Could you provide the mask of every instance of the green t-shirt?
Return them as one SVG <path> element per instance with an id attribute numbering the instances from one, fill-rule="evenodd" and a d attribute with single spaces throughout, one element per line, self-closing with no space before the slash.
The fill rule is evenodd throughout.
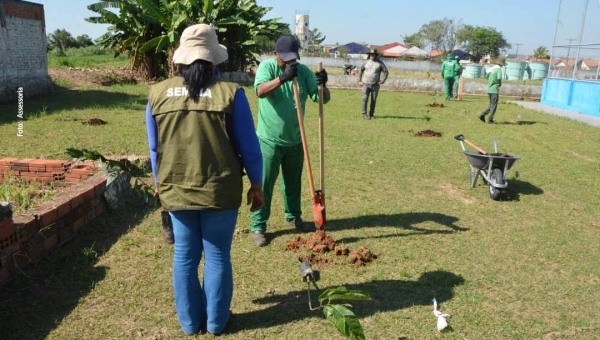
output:
<path id="1" fill-rule="evenodd" d="M 259 98 L 258 105 L 258 126 L 257 133 L 259 138 L 280 146 L 293 146 L 301 143 L 301 138 L 292 84 L 292 80 L 283 84 L 265 98 Z M 313 102 L 319 102 L 318 89 L 314 73 L 308 67 L 303 64 L 298 64 L 297 77 L 300 99 L 303 116 L 305 111 L 305 104 L 309 95 Z M 256 92 L 260 84 L 273 80 L 283 73 L 283 70 L 278 67 L 276 59 L 269 59 L 260 63 L 256 73 L 254 87 Z"/>
<path id="2" fill-rule="evenodd" d="M 487 92 L 491 94 L 498 94 L 499 90 L 498 85 L 501 86 L 502 84 L 502 69 L 500 68 L 496 68 L 486 76 L 488 79 L 488 90 Z"/>

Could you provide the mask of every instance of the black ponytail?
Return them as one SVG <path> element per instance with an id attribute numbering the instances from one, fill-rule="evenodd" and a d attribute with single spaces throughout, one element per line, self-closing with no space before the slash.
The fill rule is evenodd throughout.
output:
<path id="1" fill-rule="evenodd" d="M 198 101 L 201 89 L 205 89 L 213 78 L 215 74 L 215 67 L 211 62 L 199 59 L 188 65 L 181 65 L 180 74 L 184 79 L 184 83 L 187 87 L 189 97 L 196 101 Z"/>

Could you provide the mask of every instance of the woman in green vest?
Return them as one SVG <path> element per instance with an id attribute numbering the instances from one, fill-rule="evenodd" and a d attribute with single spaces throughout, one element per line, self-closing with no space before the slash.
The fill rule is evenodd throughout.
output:
<path id="1" fill-rule="evenodd" d="M 233 288 L 233 281 L 230 251 L 239 208 L 242 202 L 242 175 L 245 168 L 251 184 L 247 197 L 247 204 L 251 204 L 251 211 L 256 211 L 264 205 L 262 190 L 262 157 L 248 101 L 243 90 L 238 85 L 221 81 L 215 66 L 228 59 L 227 49 L 218 43 L 216 32 L 208 25 L 200 24 L 189 27 L 183 31 L 179 47 L 173 55 L 173 62 L 180 65 L 180 75 L 166 80 L 151 87 L 146 115 L 153 174 L 163 208 L 169 211 L 173 225 L 174 239 L 173 281 L 177 314 L 184 334 L 194 334 L 205 330 L 215 335 L 223 332 L 229 320 Z M 203 283 L 199 283 L 198 268 L 203 252 L 205 257 Z"/>

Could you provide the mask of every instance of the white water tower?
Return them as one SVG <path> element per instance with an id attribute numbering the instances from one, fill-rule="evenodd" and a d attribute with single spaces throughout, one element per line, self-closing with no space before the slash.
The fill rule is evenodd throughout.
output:
<path id="1" fill-rule="evenodd" d="M 295 32 L 296 35 L 300 41 L 301 45 L 299 48 L 303 51 L 308 51 L 309 45 L 310 44 L 309 37 L 309 17 L 308 12 L 300 12 L 296 11 L 295 20 L 296 25 Z"/>

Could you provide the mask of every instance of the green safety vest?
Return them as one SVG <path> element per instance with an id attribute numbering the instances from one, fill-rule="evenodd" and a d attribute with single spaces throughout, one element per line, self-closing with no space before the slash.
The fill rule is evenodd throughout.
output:
<path id="1" fill-rule="evenodd" d="M 214 78 L 206 88 L 202 90 L 197 103 L 188 96 L 187 88 L 182 77 L 173 77 L 151 87 L 149 97 L 150 108 L 158 129 L 157 185 L 162 207 L 167 210 L 224 210 L 237 209 L 241 206 L 242 192 L 242 169 L 241 162 L 228 130 L 229 122 L 232 118 L 235 93 L 240 86 L 224 82 Z"/>

